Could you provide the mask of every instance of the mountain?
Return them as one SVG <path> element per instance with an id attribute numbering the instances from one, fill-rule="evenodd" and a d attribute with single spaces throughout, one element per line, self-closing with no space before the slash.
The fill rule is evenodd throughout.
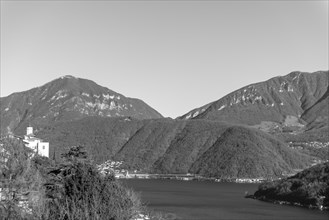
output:
<path id="1" fill-rule="evenodd" d="M 329 79 L 329 75 L 328 71 L 319 71 L 314 73 L 298 72 L 293 72 L 285 76 L 275 77 L 264 82 L 257 83 L 246 86 L 231 93 L 218 100 L 201 107 L 195 109 L 180 117 L 180 119 L 202 119 L 222 121 L 239 124 L 251 125 L 266 131 L 288 127 L 298 130 L 305 129 L 315 128 L 320 128 L 328 125 L 329 117 L 329 90 L 328 85 Z"/>
<path id="2" fill-rule="evenodd" d="M 328 72 L 319 72 L 311 74 L 295 72 L 283 77 L 277 77 L 263 83 L 254 84 L 232 93 L 221 99 L 183 117 L 187 120 L 163 118 L 160 114 L 140 100 L 128 98 L 88 80 L 67 76 L 52 81 L 40 87 L 8 96 L 0 99 L 1 109 L 1 133 L 13 132 L 17 135 L 22 135 L 29 124 L 33 126 L 36 136 L 50 142 L 50 157 L 58 159 L 68 146 L 84 146 L 95 162 L 99 164 L 109 160 L 123 161 L 126 169 L 154 173 L 194 173 L 209 177 L 232 178 L 278 177 L 286 173 L 292 173 L 297 169 L 302 169 L 310 165 L 314 159 L 327 159 L 316 156 L 326 151 L 327 147 L 323 141 L 328 136 L 323 134 L 320 151 L 313 143 L 306 143 L 304 152 L 288 143 L 290 137 L 282 133 L 276 137 L 254 128 L 271 129 L 281 123 L 280 129 L 293 127 L 306 130 L 304 125 L 322 132 L 327 131 L 324 120 L 328 114 L 322 109 L 326 104 L 328 93 Z M 313 130 L 305 132 L 311 137 L 319 135 Z M 299 133 L 293 138 L 301 138 Z M 235 125 L 238 123 L 246 125 Z"/>
<path id="3" fill-rule="evenodd" d="M 256 173 L 260 175 L 277 177 L 284 173 L 289 173 L 296 169 L 304 168 L 310 164 L 313 158 L 291 148 L 286 144 L 261 131 L 245 127 L 237 127 L 224 122 L 201 120 L 176 120 L 165 118 L 140 120 L 127 117 L 110 118 L 94 117 L 86 117 L 80 120 L 60 122 L 38 128 L 37 136 L 50 142 L 50 156 L 58 159 L 68 146 L 84 146 L 95 162 L 99 164 L 109 160 L 124 161 L 124 168 L 131 170 L 139 170 L 152 173 L 197 173 L 207 176 L 220 176 L 224 178 L 254 177 Z M 223 170 L 217 170 L 216 165 L 222 161 Z M 224 153 L 216 153 L 217 149 Z M 240 139 L 250 140 L 244 142 Z M 213 159 L 208 155 L 214 155 Z M 211 168 L 208 164 L 214 164 Z M 228 169 L 233 173 L 227 173 Z M 208 169 L 206 174 L 204 169 Z"/>
<path id="4" fill-rule="evenodd" d="M 200 120 L 194 121 L 190 121 L 172 120 L 169 119 L 165 120 L 157 120 L 149 121 L 130 138 L 128 142 L 124 144 L 121 150 L 113 157 L 118 160 L 123 160 L 128 162 L 131 168 L 139 168 L 156 173 L 187 173 L 194 162 L 196 160 L 208 149 L 212 146 L 229 125 L 225 123 Z"/>
<path id="5" fill-rule="evenodd" d="M 320 164 L 304 170 L 297 174 L 293 176 L 280 180 L 261 184 L 257 190 L 252 197 L 260 200 L 299 205 L 307 207 L 314 207 L 322 209 L 329 209 L 329 162 L 325 162 L 327 163 Z"/>
<path id="6" fill-rule="evenodd" d="M 327 89 L 327 90 L 320 99 L 319 99 L 310 107 L 302 114 L 301 118 L 308 123 L 310 128 L 314 128 L 321 127 L 322 124 L 327 122 L 328 124 L 329 106 L 329 89 Z"/>
<path id="7" fill-rule="evenodd" d="M 260 131 L 239 126 L 232 126 L 226 130 L 221 136 L 193 165 L 191 169 L 194 173 L 199 173 L 204 176 L 220 178 L 224 177 L 237 178 L 251 178 L 280 176 L 284 173 L 293 173 L 293 168 L 302 168 L 306 164 L 302 161 L 309 159 L 308 157 L 290 149 L 282 142 L 267 134 Z"/>
<path id="8" fill-rule="evenodd" d="M 117 117 L 122 116 L 131 116 L 139 119 L 162 118 L 161 114 L 149 106 L 141 100 L 132 98 L 128 98 L 105 87 L 99 85 L 92 81 L 71 76 L 64 76 L 48 83 L 42 86 L 27 91 L 15 93 L 8 96 L 0 98 L 1 114 L 1 133 L 5 133 L 19 129 L 24 128 L 29 124 L 35 125 L 38 124 L 47 124 L 59 121 L 75 120 L 87 116 Z"/>

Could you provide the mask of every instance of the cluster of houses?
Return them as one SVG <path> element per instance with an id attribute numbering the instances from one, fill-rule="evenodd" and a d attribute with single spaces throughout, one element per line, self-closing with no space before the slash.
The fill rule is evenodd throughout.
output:
<path id="1" fill-rule="evenodd" d="M 115 177 L 118 178 L 129 178 L 129 174 L 128 170 L 122 169 L 121 167 L 123 163 L 123 161 L 115 161 L 109 160 L 99 165 L 97 165 L 97 168 L 100 172 L 102 174 L 114 173 Z"/>
<path id="2" fill-rule="evenodd" d="M 265 181 L 267 179 L 263 178 L 233 178 L 231 179 L 215 179 L 215 182 L 227 182 L 244 183 L 261 183 Z"/>
<path id="3" fill-rule="evenodd" d="M 322 148 L 329 147 L 329 142 L 324 142 L 326 143 L 314 141 L 312 142 L 308 142 L 304 144 L 307 145 L 307 146 L 319 149 Z"/>
<path id="4" fill-rule="evenodd" d="M 318 149 L 329 147 L 329 142 L 321 142 L 314 141 L 310 142 L 289 142 L 289 146 L 295 149 L 303 149 L 303 145 L 304 146 L 310 147 Z"/>
<path id="5" fill-rule="evenodd" d="M 150 217 L 146 214 L 140 213 L 134 217 L 133 220 L 150 220 Z"/>
<path id="6" fill-rule="evenodd" d="M 263 178 L 239 178 L 235 179 L 235 182 L 238 183 L 259 183 L 264 182 L 265 179 Z"/>

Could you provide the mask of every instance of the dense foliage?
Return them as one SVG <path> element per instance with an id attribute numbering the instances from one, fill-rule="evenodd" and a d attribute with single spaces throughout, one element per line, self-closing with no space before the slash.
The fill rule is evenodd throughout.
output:
<path id="1" fill-rule="evenodd" d="M 312 206 L 320 208 L 329 208 L 329 162 L 317 165 L 303 171 L 291 177 L 281 180 L 272 182 L 264 183 L 260 185 L 258 190 L 254 193 L 254 197 L 258 199 L 272 201 L 284 201 L 293 204 L 297 203 L 304 206 Z"/>
<path id="2" fill-rule="evenodd" d="M 26 168 L 29 166 L 29 157 L 31 156 L 32 152 L 27 149 L 22 142 L 15 139 L 7 138 L 1 138 L 0 141 L 0 207 L 0 217 L 6 219 L 18 219 L 23 216 L 18 210 L 17 204 L 19 199 L 23 193 L 30 189 L 33 181 L 29 176 L 29 169 Z"/>
<path id="3" fill-rule="evenodd" d="M 56 159 L 57 161 L 61 160 L 61 154 L 67 151 L 66 146 L 70 146 L 79 145 L 84 147 L 88 154 L 93 160 L 96 163 L 102 163 L 113 157 L 121 148 L 131 136 L 132 136 L 143 126 L 145 122 L 130 118 L 112 118 L 92 117 L 88 117 L 83 119 L 73 121 L 56 123 L 42 127 L 37 128 L 37 135 L 50 143 L 50 157 Z"/>
<path id="4" fill-rule="evenodd" d="M 194 161 L 215 142 L 228 126 L 226 123 L 201 120 L 188 121 L 167 119 L 143 120 L 143 121 L 130 118 L 111 118 L 90 117 L 70 122 L 59 123 L 39 128 L 38 136 L 50 142 L 50 156 L 59 160 L 61 155 L 65 150 L 64 146 L 80 145 L 84 147 L 96 164 L 102 163 L 110 159 L 119 160 L 124 160 L 127 169 L 141 169 L 150 172 L 173 172 L 186 173 Z"/>
<path id="5" fill-rule="evenodd" d="M 44 215 L 44 219 L 107 219 L 111 220 L 120 219 L 120 220 L 131 219 L 137 210 L 134 210 L 133 203 L 126 189 L 121 186 L 115 179 L 113 175 L 109 174 L 104 176 L 100 175 L 91 162 L 86 159 L 86 153 L 81 151 L 78 147 L 73 147 L 68 153 L 64 154 L 64 162 L 57 165 L 48 172 L 48 178 L 45 184 L 46 188 L 45 193 L 46 200 L 45 207 L 47 211 Z"/>
<path id="6" fill-rule="evenodd" d="M 302 154 L 295 150 L 289 149 L 284 143 L 263 132 L 239 126 L 233 126 L 228 128 L 210 149 L 203 154 L 193 165 L 190 172 L 199 173 L 207 177 L 226 178 L 264 178 L 279 177 L 288 172 L 292 173 L 294 169 L 301 169 L 310 163 L 310 157 L 306 155 Z"/>
<path id="7" fill-rule="evenodd" d="M 29 150 L 19 141 L 15 139 L 3 139 L 1 142 L 1 176 L 0 180 L 2 191 L 0 202 L 0 219 L 37 219 L 60 220 L 81 220 L 94 219 L 123 220 L 133 219 L 142 209 L 141 203 L 134 192 L 123 187 L 114 177 L 113 173 L 101 174 L 96 168 L 81 147 L 72 147 L 68 152 L 64 153 L 62 162 L 56 163 L 48 158 L 37 156 L 33 156 Z M 16 150 L 9 152 L 4 149 L 12 149 Z"/>
<path id="8" fill-rule="evenodd" d="M 170 119 L 138 120 L 130 118 L 110 118 L 90 117 L 75 121 L 55 124 L 39 129 L 38 135 L 51 143 L 51 158 L 55 154 L 57 159 L 66 150 L 62 146 L 82 145 L 97 164 L 102 163 L 110 159 L 118 161 L 124 161 L 122 168 L 152 173 L 198 173 L 206 176 L 239 177 L 279 176 L 284 172 L 291 172 L 296 168 L 303 168 L 310 161 L 309 157 L 294 149 L 290 149 L 287 145 L 270 135 L 258 130 L 245 127 L 237 128 L 224 122 L 201 120 L 174 120 Z M 217 165 L 222 162 L 223 168 Z"/>

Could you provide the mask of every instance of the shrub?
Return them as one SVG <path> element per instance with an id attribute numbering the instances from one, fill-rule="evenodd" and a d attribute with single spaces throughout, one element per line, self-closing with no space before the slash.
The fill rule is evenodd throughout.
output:
<path id="1" fill-rule="evenodd" d="M 20 204 L 23 193 L 27 191 L 31 183 L 31 180 L 25 178 L 26 176 L 27 167 L 29 167 L 29 159 L 32 155 L 33 152 L 29 149 L 25 147 L 23 143 L 19 140 L 12 138 L 0 138 L 0 187 L 1 191 L 0 200 L 0 219 L 22 219 L 26 217 L 26 214 L 23 210 L 25 209 Z"/>
<path id="2" fill-rule="evenodd" d="M 131 219 L 133 216 L 133 203 L 129 195 L 128 191 L 117 182 L 112 174 L 105 175 L 101 175 L 94 165 L 88 160 L 80 147 L 72 147 L 68 153 L 64 154 L 64 161 L 53 168 L 48 173 L 48 179 L 45 185 L 45 210 L 42 217 L 46 219 L 80 220 L 87 219 L 107 219 L 111 220 L 122 219 Z"/>
<path id="3" fill-rule="evenodd" d="M 71 148 L 68 152 L 62 155 L 63 159 L 61 163 L 56 163 L 48 158 L 37 156 L 31 157 L 31 152 L 26 148 L 22 142 L 14 139 L 9 139 L 0 141 L 0 163 L 1 167 L 0 171 L 0 187 L 3 189 L 2 196 L 5 200 L 0 200 L 0 219 L 31 220 L 43 219 L 52 220 L 122 220 L 131 219 L 136 216 L 143 208 L 137 195 L 131 190 L 127 190 L 117 181 L 112 173 L 101 174 L 94 165 L 87 157 L 87 155 L 80 146 Z M 23 197 L 25 206 L 20 205 Z"/>

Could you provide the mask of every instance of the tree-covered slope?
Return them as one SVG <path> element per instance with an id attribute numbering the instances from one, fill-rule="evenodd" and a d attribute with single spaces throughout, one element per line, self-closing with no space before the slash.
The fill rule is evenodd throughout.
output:
<path id="1" fill-rule="evenodd" d="M 228 125 L 224 123 L 199 120 L 195 121 L 169 120 L 154 120 L 148 123 L 133 136 L 122 148 L 115 157 L 118 160 L 123 160 L 128 162 L 132 168 L 142 168 L 151 172 L 162 173 L 187 173 L 195 160 L 217 140 Z"/>
<path id="2" fill-rule="evenodd" d="M 214 143 L 212 147 L 205 152 L 193 165 L 190 170 L 194 173 L 198 173 L 204 176 L 220 178 L 247 178 L 270 177 L 276 177 L 286 173 L 292 173 L 294 169 L 299 169 L 305 167 L 310 161 L 310 157 L 292 149 L 288 148 L 286 144 L 263 132 L 256 130 L 238 126 L 232 126 L 226 130 L 218 140 Z"/>
<path id="3" fill-rule="evenodd" d="M 312 106 L 305 110 L 301 117 L 304 120 L 308 123 L 308 129 L 319 128 L 323 128 L 326 124 L 328 127 L 329 119 L 329 87 L 327 87 L 327 90 L 320 99 L 317 100 Z"/>
<path id="4" fill-rule="evenodd" d="M 190 168 L 195 161 L 217 141 L 225 130 L 231 125 L 222 122 L 221 123 L 203 120 L 195 120 L 193 121 L 189 121 L 181 131 L 175 136 L 167 150 L 163 156 L 157 160 L 153 166 L 154 172 L 169 173 L 186 173 L 190 171 Z"/>
<path id="5" fill-rule="evenodd" d="M 40 126 L 35 128 L 37 136 L 50 143 L 50 157 L 60 158 L 61 154 L 66 151 L 66 147 L 71 146 L 77 146 L 79 145 L 84 146 L 89 155 L 98 163 L 103 162 L 113 157 L 122 147 L 144 124 L 144 122 L 136 119 L 127 117 L 127 118 L 120 117 L 116 118 L 106 118 L 93 116 L 73 121 L 58 122 L 47 126 Z"/>
<path id="6" fill-rule="evenodd" d="M 296 204 L 306 206 L 312 206 L 320 208 L 329 208 L 329 162 L 325 162 L 327 163 L 320 164 L 304 170 L 297 174 L 288 178 L 277 181 L 265 183 L 260 185 L 258 189 L 254 194 L 254 198 L 267 201 L 282 201 L 286 202 L 290 204 Z"/>
<path id="7" fill-rule="evenodd" d="M 61 122 L 38 128 L 37 136 L 50 142 L 50 156 L 59 157 L 61 153 L 65 151 L 66 146 L 80 145 L 84 147 L 96 163 L 102 163 L 109 159 L 124 161 L 125 167 L 131 170 L 140 170 L 153 173 L 198 173 L 205 176 L 240 177 L 279 176 L 285 172 L 291 172 L 296 168 L 303 168 L 310 162 L 311 157 L 301 154 L 298 150 L 290 149 L 286 144 L 263 132 L 253 129 L 233 126 L 224 122 L 201 120 L 185 120 L 159 119 L 139 120 L 125 117 L 117 118 L 88 117 L 83 119 L 70 122 Z M 222 162 L 225 167 L 220 169 L 217 165 Z"/>

